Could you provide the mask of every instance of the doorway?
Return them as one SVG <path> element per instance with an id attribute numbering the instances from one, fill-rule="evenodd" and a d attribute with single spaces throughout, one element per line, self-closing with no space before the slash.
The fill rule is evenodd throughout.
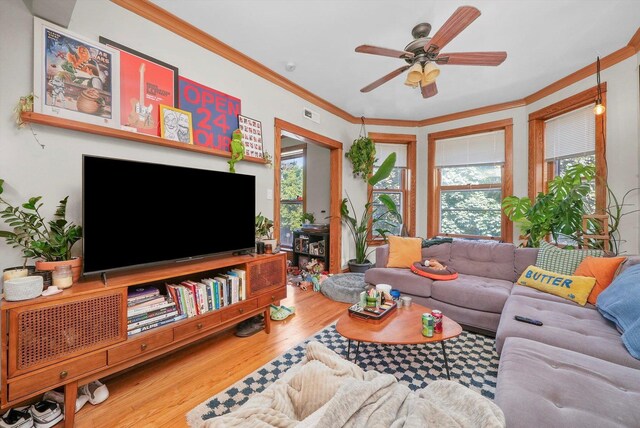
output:
<path id="1" fill-rule="evenodd" d="M 281 209 L 297 213 L 314 212 L 316 223 L 329 223 L 329 265 L 327 269 L 332 273 L 339 273 L 341 269 L 341 229 L 340 206 L 342 195 L 342 143 L 326 137 L 280 119 L 276 118 L 275 123 L 274 154 L 274 227 L 276 238 L 281 242 L 293 245 L 291 232 L 286 226 L 283 230 L 287 236 L 281 236 Z M 324 183 L 328 188 L 328 209 L 323 207 L 322 201 L 312 200 L 313 194 L 307 190 L 313 190 L 314 183 L 310 184 L 312 177 L 315 183 L 318 179 L 311 174 L 301 175 L 302 182 L 294 191 L 289 185 L 286 189 L 286 198 L 282 199 L 283 194 L 282 167 L 291 168 L 293 174 L 300 174 L 296 170 L 300 165 L 304 166 L 311 153 L 329 149 L 329 159 L 328 177 Z M 305 180 L 303 176 L 307 176 L 310 180 Z M 283 147 L 287 149 L 281 154 Z"/>

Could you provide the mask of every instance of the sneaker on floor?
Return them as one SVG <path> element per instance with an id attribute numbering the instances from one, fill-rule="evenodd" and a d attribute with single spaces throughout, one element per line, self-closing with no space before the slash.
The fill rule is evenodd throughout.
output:
<path id="1" fill-rule="evenodd" d="M 0 428 L 30 428 L 34 426 L 32 415 L 29 412 L 27 407 L 18 407 L 20 408 L 11 409 L 0 417 Z"/>
<path id="2" fill-rule="evenodd" d="M 43 396 L 43 400 L 48 400 L 53 401 L 59 404 L 64 413 L 64 393 L 57 391 L 53 390 L 46 392 Z M 79 388 L 78 395 L 76 401 L 75 410 L 76 414 L 89 400 L 89 396 L 83 394 Z"/>
<path id="3" fill-rule="evenodd" d="M 60 405 L 56 402 L 49 400 L 43 400 L 30 406 L 29 410 L 33 418 L 35 428 L 51 428 L 63 419 L 63 414 Z"/>
<path id="4" fill-rule="evenodd" d="M 105 385 L 98 380 L 96 380 L 88 384 L 84 385 L 79 388 L 80 393 L 87 396 L 89 402 L 93 405 L 99 404 L 105 401 L 109 396 L 109 392 L 106 385 Z"/>

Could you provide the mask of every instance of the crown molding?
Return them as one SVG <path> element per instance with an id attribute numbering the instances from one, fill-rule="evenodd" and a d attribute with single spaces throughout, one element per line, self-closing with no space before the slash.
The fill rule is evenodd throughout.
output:
<path id="1" fill-rule="evenodd" d="M 148 0 L 110 0 L 115 4 L 136 14 L 240 66 L 274 84 L 353 124 L 360 123 L 362 119 L 353 115 L 309 91 L 207 33 L 172 14 Z M 365 123 L 371 125 L 406 127 L 420 127 L 501 111 L 528 105 L 594 74 L 596 61 L 522 99 L 482 107 L 421 120 L 409 120 L 378 118 L 364 118 Z M 636 54 L 640 49 L 640 26 L 626 46 L 601 59 L 601 70 L 608 68 Z"/>

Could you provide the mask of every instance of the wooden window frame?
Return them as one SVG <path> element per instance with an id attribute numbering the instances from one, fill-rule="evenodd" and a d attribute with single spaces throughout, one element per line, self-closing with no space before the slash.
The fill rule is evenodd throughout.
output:
<path id="1" fill-rule="evenodd" d="M 306 144 L 301 144 L 297 145 L 284 147 L 281 150 L 281 162 L 289 159 L 302 157 L 303 161 L 303 171 L 302 178 L 303 176 L 302 191 L 302 210 L 304 214 L 306 212 L 307 198 L 307 148 Z M 280 199 L 279 205 L 295 203 L 300 201 L 294 200 L 288 200 Z M 298 155 L 284 155 L 288 151 L 295 151 L 298 150 L 302 150 L 302 153 Z M 288 250 L 292 250 L 293 246 L 291 247 L 286 246 L 282 245 L 282 248 Z M 276 214 L 280 220 L 280 212 L 276 213 Z"/>
<path id="2" fill-rule="evenodd" d="M 402 219 L 408 236 L 415 236 L 416 230 L 416 181 L 417 137 L 413 134 L 397 134 L 368 132 L 368 136 L 376 143 L 405 145 L 407 150 L 407 170 L 409 171 L 410 177 L 407 184 L 406 174 L 402 176 L 403 184 L 403 188 L 402 192 L 403 196 Z M 369 233 L 367 238 L 370 245 L 381 245 L 386 242 L 380 237 L 373 238 L 371 228 L 372 224 L 370 219 L 369 224 Z M 369 198 L 373 196 L 373 188 L 368 183 L 367 188 L 367 194 Z"/>
<path id="3" fill-rule="evenodd" d="M 548 180 L 552 179 L 554 172 L 551 166 L 552 162 L 546 162 L 544 158 L 545 140 L 544 142 L 545 121 L 588 105 L 594 104 L 597 96 L 597 87 L 593 87 L 572 96 L 529 114 L 529 141 L 528 154 L 529 158 L 528 173 L 528 191 L 530 200 L 534 200 L 537 194 L 541 192 L 546 192 Z M 596 196 L 596 214 L 603 214 L 606 208 L 607 192 L 606 184 L 607 180 L 606 151 L 606 111 L 600 116 L 594 114 L 595 126 Z M 606 108 L 606 99 L 607 83 L 601 83 L 602 103 Z"/>
<path id="4" fill-rule="evenodd" d="M 440 217 L 439 213 L 440 201 L 440 170 L 435 167 L 436 141 L 440 140 L 496 131 L 504 131 L 505 159 L 502 168 L 502 176 L 501 187 L 503 198 L 513 194 L 513 119 L 506 119 L 442 131 L 428 134 L 428 174 L 427 199 L 428 203 L 427 212 L 427 237 L 433 237 L 439 235 L 445 235 L 440 232 Z M 513 223 L 501 211 L 501 236 L 492 238 L 485 236 L 445 234 L 447 236 L 467 238 L 498 239 L 504 242 L 513 242 Z M 448 190 L 457 187 L 467 190 L 477 187 L 485 189 L 493 185 L 465 185 L 461 186 L 446 186 Z"/>

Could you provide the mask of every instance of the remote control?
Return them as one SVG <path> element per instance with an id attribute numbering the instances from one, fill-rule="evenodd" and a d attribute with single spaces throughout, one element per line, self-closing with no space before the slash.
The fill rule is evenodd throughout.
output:
<path id="1" fill-rule="evenodd" d="M 538 326 L 542 326 L 543 324 L 541 321 L 525 317 L 517 315 L 513 318 L 518 321 L 527 323 L 532 324 Z"/>

